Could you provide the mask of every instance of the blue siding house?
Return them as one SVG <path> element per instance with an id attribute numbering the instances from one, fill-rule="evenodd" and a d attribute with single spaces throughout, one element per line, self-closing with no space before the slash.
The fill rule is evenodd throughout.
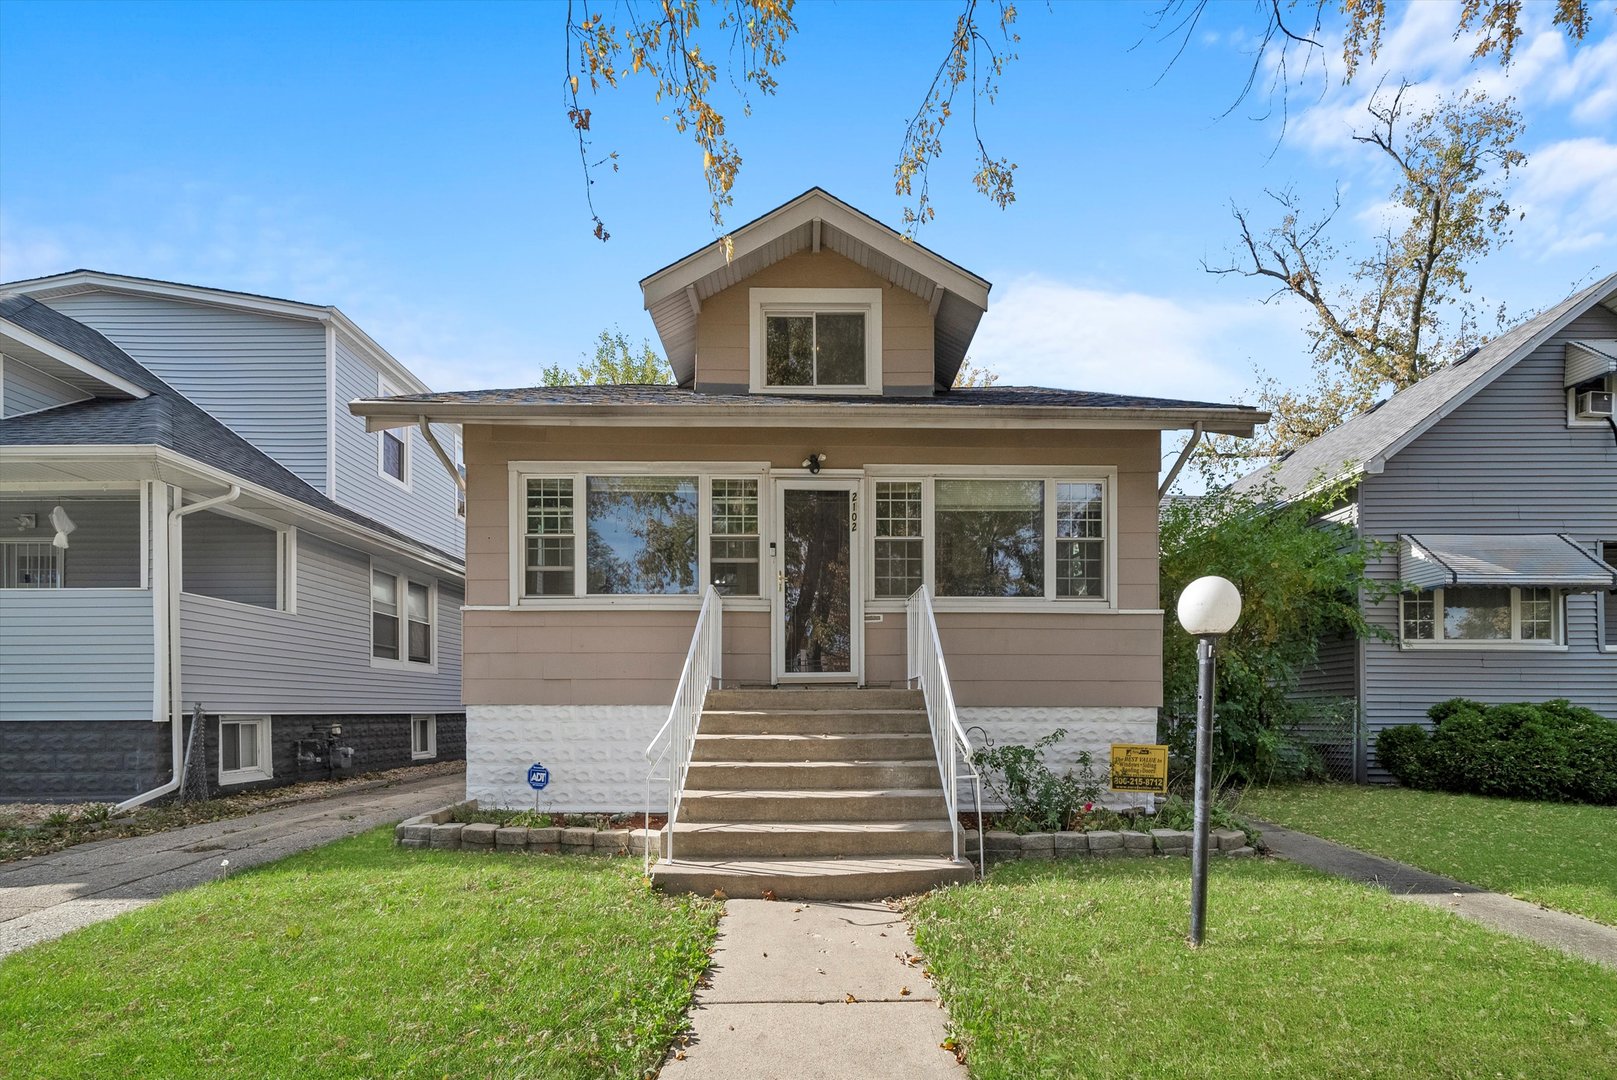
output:
<path id="1" fill-rule="evenodd" d="M 1372 575 L 1390 587 L 1385 599 L 1365 602 L 1367 619 L 1387 632 L 1388 639 L 1322 643 L 1318 666 L 1303 680 L 1305 694 L 1355 701 L 1360 721 L 1354 734 L 1323 747 L 1342 775 L 1361 780 L 1386 779 L 1374 758 L 1374 738 L 1388 726 L 1424 723 L 1431 704 L 1459 696 L 1490 703 L 1565 698 L 1617 720 L 1617 421 L 1612 405 L 1617 388 L 1617 275 L 1612 275 L 1495 339 L 1465 358 L 1308 444 L 1275 467 L 1247 476 L 1236 486 L 1250 490 L 1273 480 L 1284 498 L 1339 479 L 1353 483 L 1352 500 L 1337 513 L 1387 546 Z"/>
<path id="2" fill-rule="evenodd" d="M 335 308 L 89 271 L 0 285 L 0 800 L 102 800 L 134 805 L 204 782 L 212 793 L 465 756 L 460 687 L 464 502 L 453 472 L 460 432 L 447 424 L 371 435 L 345 407 L 351 398 L 425 391 L 427 387 Z"/>

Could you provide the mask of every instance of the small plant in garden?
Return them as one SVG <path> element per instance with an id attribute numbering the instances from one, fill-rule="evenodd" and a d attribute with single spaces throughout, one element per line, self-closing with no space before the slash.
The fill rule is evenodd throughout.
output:
<path id="1" fill-rule="evenodd" d="M 1015 832 L 1064 831 L 1095 809 L 1103 789 L 1094 772 L 1092 755 L 1086 751 L 1079 754 L 1077 776 L 1070 771 L 1057 775 L 1044 761 L 1044 749 L 1065 738 L 1066 729 L 1055 729 L 1031 745 L 1010 744 L 979 749 L 971 757 L 982 776 L 986 797 L 1006 807 L 999 819 L 1001 826 Z"/>
<path id="2" fill-rule="evenodd" d="M 1240 830 L 1246 835 L 1248 845 L 1256 846 L 1261 833 L 1235 812 L 1235 797 L 1226 789 L 1214 795 L 1209 804 L 1208 820 L 1210 829 L 1225 829 Z M 1191 831 L 1194 825 L 1194 804 L 1179 795 L 1175 794 L 1170 796 L 1158 807 L 1152 827 L 1172 830 Z"/>

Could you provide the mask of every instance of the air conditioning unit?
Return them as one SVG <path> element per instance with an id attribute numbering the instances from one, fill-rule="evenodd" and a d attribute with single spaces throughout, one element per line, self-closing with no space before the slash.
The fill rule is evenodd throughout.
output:
<path id="1" fill-rule="evenodd" d="M 1587 391 L 1577 395 L 1577 418 L 1598 420 L 1613 418 L 1614 411 L 1614 393 L 1607 391 Z"/>

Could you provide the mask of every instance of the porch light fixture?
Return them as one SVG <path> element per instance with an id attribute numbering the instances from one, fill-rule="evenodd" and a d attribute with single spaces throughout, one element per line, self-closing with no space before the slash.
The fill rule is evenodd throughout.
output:
<path id="1" fill-rule="evenodd" d="M 1181 593 L 1177 607 L 1178 618 L 1183 628 L 1198 639 L 1197 719 L 1192 860 L 1192 883 L 1189 942 L 1192 947 L 1200 947 L 1204 933 L 1206 898 L 1212 730 L 1216 639 L 1232 629 L 1241 614 L 1242 598 L 1235 585 L 1223 577 L 1207 576 L 1192 581 Z"/>
<path id="2" fill-rule="evenodd" d="M 811 474 L 817 475 L 820 471 L 826 459 L 825 453 L 811 453 L 802 463 L 802 467 L 807 468 Z"/>
<path id="3" fill-rule="evenodd" d="M 32 530 L 37 527 L 37 515 L 30 513 L 19 514 L 14 518 L 19 532 Z"/>

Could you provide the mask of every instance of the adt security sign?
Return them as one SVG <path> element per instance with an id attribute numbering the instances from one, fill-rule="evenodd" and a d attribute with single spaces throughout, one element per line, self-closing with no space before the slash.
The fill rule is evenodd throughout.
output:
<path id="1" fill-rule="evenodd" d="M 527 770 L 527 781 L 531 788 L 537 792 L 546 788 L 550 780 L 550 772 L 542 763 L 536 762 Z"/>

